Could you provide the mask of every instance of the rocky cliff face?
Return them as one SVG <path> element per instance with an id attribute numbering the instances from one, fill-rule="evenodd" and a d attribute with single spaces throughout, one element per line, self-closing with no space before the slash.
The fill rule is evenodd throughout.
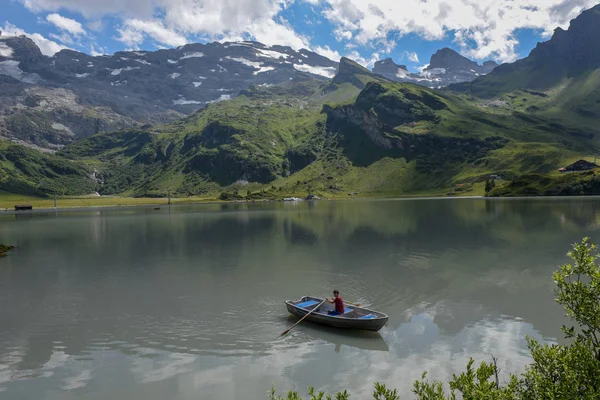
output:
<path id="1" fill-rule="evenodd" d="M 482 66 L 462 56 L 453 50 L 448 48 L 444 48 L 435 53 L 431 58 L 429 65 L 420 73 L 410 73 L 404 65 L 395 64 L 392 59 L 388 59 L 377 62 L 374 67 L 373 72 L 395 81 L 402 82 L 410 82 L 415 83 L 432 88 L 439 88 L 447 86 L 454 83 L 469 82 L 474 80 L 478 77 L 490 73 L 499 65 L 493 61 L 486 61 Z"/>
<path id="2" fill-rule="evenodd" d="M 385 76 L 389 75 L 391 76 L 395 76 L 399 74 L 402 75 L 409 71 L 406 65 L 400 65 L 395 63 L 391 58 L 388 58 L 383 60 L 378 61 L 374 64 L 373 73 Z"/>
<path id="3" fill-rule="evenodd" d="M 600 41 L 596 39 L 600 38 L 600 4 L 582 13 L 582 14 L 572 21 L 568 30 L 557 28 L 549 41 L 543 43 L 539 43 L 531 52 L 529 58 L 535 60 L 537 64 L 547 63 L 558 68 L 565 69 L 571 72 L 600 68 Z"/>

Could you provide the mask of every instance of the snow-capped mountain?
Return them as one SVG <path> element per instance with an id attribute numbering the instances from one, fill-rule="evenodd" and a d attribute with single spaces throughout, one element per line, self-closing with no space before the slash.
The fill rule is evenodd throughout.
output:
<path id="1" fill-rule="evenodd" d="M 169 50 L 123 52 L 97 57 L 65 49 L 51 57 L 43 56 L 38 47 L 27 37 L 0 38 L 0 136 L 49 148 L 57 148 L 76 139 L 102 131 L 118 129 L 138 124 L 165 122 L 190 114 L 210 103 L 228 99 L 252 85 L 265 85 L 280 84 L 295 79 L 308 79 L 325 80 L 334 76 L 338 63 L 307 50 L 296 51 L 286 46 L 267 46 L 254 42 L 191 44 Z"/>
<path id="2" fill-rule="evenodd" d="M 453 50 L 448 48 L 444 48 L 432 55 L 429 65 L 419 73 L 413 73 L 409 72 L 406 66 L 395 64 L 393 60 L 389 58 L 378 62 L 374 64 L 373 72 L 394 81 L 403 82 L 410 82 L 433 88 L 438 88 L 445 87 L 454 83 L 469 82 L 474 80 L 479 76 L 488 74 L 499 65 L 493 61 L 488 61 L 481 65 L 467 58 L 462 56 Z"/>
<path id="3" fill-rule="evenodd" d="M 172 49 L 118 52 L 112 55 L 94 56 L 70 50 L 63 50 L 51 57 L 44 56 L 32 40 L 26 37 L 0 37 L 0 137 L 46 149 L 57 149 L 73 141 L 99 132 L 116 130 L 138 125 L 164 123 L 186 116 L 212 103 L 229 99 L 253 85 L 275 85 L 299 79 L 310 79 L 326 81 L 336 74 L 339 63 L 305 49 L 297 51 L 285 46 L 268 46 L 255 42 L 191 44 Z M 432 87 L 441 87 L 453 83 L 472 80 L 479 74 L 486 73 L 487 69 L 445 48 L 434 55 L 430 66 L 420 74 L 410 74 L 404 66 L 396 65 L 391 59 L 375 63 L 374 72 L 393 80 L 413 82 Z"/>

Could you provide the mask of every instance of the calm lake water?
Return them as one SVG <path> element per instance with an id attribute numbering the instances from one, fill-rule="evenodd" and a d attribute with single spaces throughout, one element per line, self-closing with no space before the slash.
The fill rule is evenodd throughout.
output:
<path id="1" fill-rule="evenodd" d="M 133 400 L 206 399 L 265 400 L 273 382 L 281 390 L 295 389 L 306 395 L 308 385 L 329 391 L 349 389 L 354 399 L 369 399 L 373 381 L 383 382 L 408 395 L 413 383 L 426 369 L 432 379 L 446 379 L 466 365 L 470 355 L 479 362 L 497 356 L 503 372 L 518 371 L 529 361 L 525 335 L 548 341 L 561 340 L 562 309 L 554 304 L 551 274 L 564 261 L 570 245 L 587 235 L 598 241 L 599 201 L 588 199 L 493 200 L 475 199 L 451 200 L 353 201 L 342 202 L 208 205 L 170 208 L 47 213 L 30 215 L 0 215 L 0 242 L 19 246 L 0 262 L 0 399 L 124 399 Z M 278 335 L 293 323 L 282 302 L 308 294 L 326 296 L 336 287 L 345 299 L 388 313 L 390 322 L 377 334 L 351 334 L 302 323 L 283 339 Z"/>

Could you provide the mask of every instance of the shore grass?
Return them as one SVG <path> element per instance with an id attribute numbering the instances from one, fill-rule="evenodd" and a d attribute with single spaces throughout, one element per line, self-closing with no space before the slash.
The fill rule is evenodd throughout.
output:
<path id="1" fill-rule="evenodd" d="M 107 196 L 78 196 L 74 197 L 57 197 L 57 209 L 77 208 L 149 206 L 165 206 L 169 203 L 167 198 L 142 198 Z M 371 199 L 416 198 L 448 197 L 449 188 L 445 190 L 433 191 L 404 195 L 391 192 L 369 193 L 358 193 L 353 196 L 343 193 L 326 193 L 318 191 L 315 192 L 319 197 L 332 200 Z M 31 205 L 34 209 L 54 209 L 54 198 L 40 198 L 0 192 L 0 211 L 13 211 L 16 204 L 24 204 Z M 210 203 L 227 203 L 235 200 L 226 201 L 214 196 L 212 197 L 195 197 L 171 198 L 171 204 L 176 205 Z M 286 197 L 296 197 L 303 198 L 308 194 L 302 190 L 294 193 L 287 193 L 276 198 L 269 192 L 263 199 L 255 195 L 247 199 L 242 197 L 237 201 L 251 201 L 280 200 Z M 458 188 L 453 194 L 456 197 L 483 196 L 483 186 L 478 184 L 474 187 L 466 188 L 462 190 Z"/>
<path id="2" fill-rule="evenodd" d="M 14 248 L 15 247 L 11 246 L 0 244 L 0 257 L 3 257 L 7 255 L 6 253 Z"/>
<path id="3" fill-rule="evenodd" d="M 56 203 L 58 208 L 96 207 L 117 206 L 167 205 L 168 198 L 140 198 L 113 196 L 69 196 L 67 197 L 57 197 Z M 4 193 L 0 193 L 0 209 L 13 210 L 16 204 L 23 204 L 32 205 L 34 209 L 44 208 L 49 209 L 54 207 L 54 198 L 43 198 Z M 186 197 L 184 198 L 171 198 L 171 204 L 179 204 L 198 203 L 212 201 L 216 201 L 216 198 L 194 197 Z"/>

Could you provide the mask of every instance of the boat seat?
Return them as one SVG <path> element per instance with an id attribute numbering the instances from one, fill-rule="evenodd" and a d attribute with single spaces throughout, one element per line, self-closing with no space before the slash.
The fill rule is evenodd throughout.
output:
<path id="1" fill-rule="evenodd" d="M 372 314 L 367 314 L 369 315 L 365 315 L 358 318 L 361 319 L 366 320 L 369 319 L 376 319 L 377 317 L 376 315 Z"/>
<path id="2" fill-rule="evenodd" d="M 345 307 L 344 312 L 343 314 L 347 314 L 353 311 L 354 311 L 354 309 L 347 307 Z"/>
<path id="3" fill-rule="evenodd" d="M 297 304 L 296 303 L 296 307 L 302 308 L 306 308 L 319 304 L 319 302 L 314 300 L 310 300 L 305 302 Z"/>

